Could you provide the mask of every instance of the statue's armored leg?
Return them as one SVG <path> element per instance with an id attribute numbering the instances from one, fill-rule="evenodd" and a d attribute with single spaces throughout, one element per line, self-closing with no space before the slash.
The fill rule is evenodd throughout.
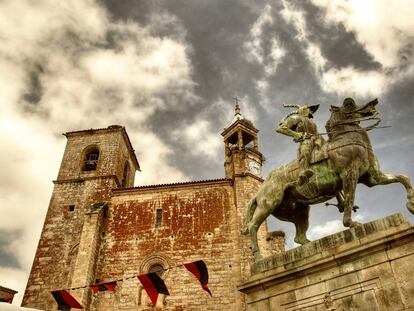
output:
<path id="1" fill-rule="evenodd" d="M 342 184 L 343 182 L 344 201 L 343 206 L 344 204 L 344 208 L 343 225 L 346 227 L 355 227 L 361 223 L 352 220 L 352 214 L 354 203 L 355 194 L 358 177 L 358 172 L 354 170 L 350 169 L 341 174 Z"/>
<path id="2" fill-rule="evenodd" d="M 403 175 L 396 175 L 389 173 L 385 173 L 376 168 L 369 170 L 367 174 L 363 180 L 363 183 L 369 187 L 372 187 L 378 185 L 385 185 L 393 183 L 401 183 L 405 188 L 407 192 L 407 197 L 408 201 L 406 206 L 409 211 L 414 215 L 414 191 L 410 180 L 407 176 Z"/>
<path id="3" fill-rule="evenodd" d="M 295 225 L 296 229 L 296 234 L 294 240 L 297 243 L 303 245 L 311 241 L 307 239 L 306 233 L 308 229 L 309 225 L 309 206 L 307 205 L 298 205 L 295 210 L 295 213 L 293 221 Z"/>
<path id="4" fill-rule="evenodd" d="M 311 142 L 309 141 L 303 141 L 299 149 L 299 156 L 298 160 L 300 168 L 299 183 L 299 185 L 302 185 L 308 182 L 310 178 L 314 175 L 314 172 L 310 169 L 311 153 Z"/>

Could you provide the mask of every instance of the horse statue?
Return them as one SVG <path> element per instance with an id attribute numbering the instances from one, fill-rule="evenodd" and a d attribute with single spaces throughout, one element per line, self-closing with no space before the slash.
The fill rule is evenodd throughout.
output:
<path id="1" fill-rule="evenodd" d="M 307 182 L 299 182 L 301 173 L 300 165 L 296 159 L 284 166 L 272 170 L 248 206 L 246 217 L 246 227 L 241 234 L 250 234 L 253 252 L 255 260 L 261 260 L 257 237 L 257 233 L 260 226 L 270 214 L 281 220 L 294 223 L 296 229 L 295 242 L 302 245 L 310 242 L 306 235 L 309 224 L 309 205 L 325 202 L 335 197 L 338 201 L 338 208 L 343 214 L 343 226 L 351 228 L 357 226 L 358 222 L 352 220 L 352 211 L 356 209 L 354 205 L 355 192 L 357 183 L 362 183 L 369 187 L 394 183 L 400 183 L 406 188 L 408 201 L 407 208 L 414 215 L 414 192 L 409 178 L 403 175 L 397 175 L 381 172 L 378 161 L 373 152 L 367 131 L 376 127 L 380 121 L 376 107 L 378 100 L 372 101 L 365 105 L 357 106 L 352 98 L 347 98 L 341 107 L 331 106 L 331 115 L 326 124 L 326 128 L 329 139 L 322 144 L 321 148 L 315 148 L 311 156 L 310 167 L 312 174 Z M 366 128 L 360 127 L 360 121 L 377 120 L 375 124 Z"/>

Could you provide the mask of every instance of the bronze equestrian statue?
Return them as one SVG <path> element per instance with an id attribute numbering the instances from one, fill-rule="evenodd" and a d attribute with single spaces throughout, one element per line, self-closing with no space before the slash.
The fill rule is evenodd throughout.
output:
<path id="1" fill-rule="evenodd" d="M 306 108 L 295 106 L 297 111 L 288 115 L 281 123 L 277 131 L 284 134 L 294 137 L 294 140 L 301 143 L 298 153 L 298 159 L 271 171 L 259 190 L 256 196 L 251 200 L 247 209 L 246 222 L 246 227 L 241 233 L 250 234 L 253 253 L 256 261 L 261 259 L 257 238 L 257 232 L 260 226 L 270 214 L 281 220 L 294 223 L 296 228 L 295 242 L 302 245 L 309 242 L 306 235 L 309 223 L 309 205 L 321 203 L 336 197 L 338 201 L 338 207 L 343 213 L 343 223 L 345 227 L 354 227 L 360 224 L 352 219 L 352 212 L 355 208 L 354 203 L 355 192 L 357 183 L 362 183 L 370 187 L 394 183 L 400 183 L 406 188 L 408 200 L 407 208 L 414 215 L 414 192 L 409 178 L 403 175 L 396 175 L 382 172 L 379 167 L 378 161 L 373 152 L 367 131 L 376 127 L 380 120 L 376 109 L 377 99 L 363 106 L 357 106 L 352 98 L 346 98 L 341 107 L 331 106 L 331 116 L 326 124 L 326 128 L 329 139 L 326 143 L 313 127 L 312 122 L 308 122 L 318 107 L 312 106 Z M 360 127 L 360 121 L 377 120 L 375 124 L 366 128 Z M 302 149 L 303 142 L 308 146 Z M 310 139 L 314 142 L 305 142 Z M 293 121 L 288 118 L 298 119 Z"/>

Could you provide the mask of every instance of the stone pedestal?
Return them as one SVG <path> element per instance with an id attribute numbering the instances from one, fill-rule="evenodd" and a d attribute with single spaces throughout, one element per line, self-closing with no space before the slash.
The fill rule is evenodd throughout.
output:
<path id="1" fill-rule="evenodd" d="M 238 289 L 246 294 L 247 310 L 273 311 L 284 310 L 290 311 L 349 310 L 380 310 L 385 311 L 414 310 L 414 229 L 402 214 L 396 214 L 360 226 L 331 235 L 278 255 L 263 259 L 252 266 L 252 276 L 248 281 L 240 285 Z"/>

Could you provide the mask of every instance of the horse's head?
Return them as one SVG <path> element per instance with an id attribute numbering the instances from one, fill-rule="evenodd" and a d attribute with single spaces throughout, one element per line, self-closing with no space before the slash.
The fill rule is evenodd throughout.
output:
<path id="1" fill-rule="evenodd" d="M 378 100 L 376 99 L 364 105 L 358 106 L 352 98 L 346 98 L 344 101 L 342 106 L 331 106 L 331 116 L 326 124 L 326 128 L 328 132 L 340 131 L 347 127 L 353 126 L 355 127 L 359 127 L 359 122 L 368 120 L 379 119 L 378 116 L 379 114 L 376 108 L 377 103 L 378 105 Z"/>

